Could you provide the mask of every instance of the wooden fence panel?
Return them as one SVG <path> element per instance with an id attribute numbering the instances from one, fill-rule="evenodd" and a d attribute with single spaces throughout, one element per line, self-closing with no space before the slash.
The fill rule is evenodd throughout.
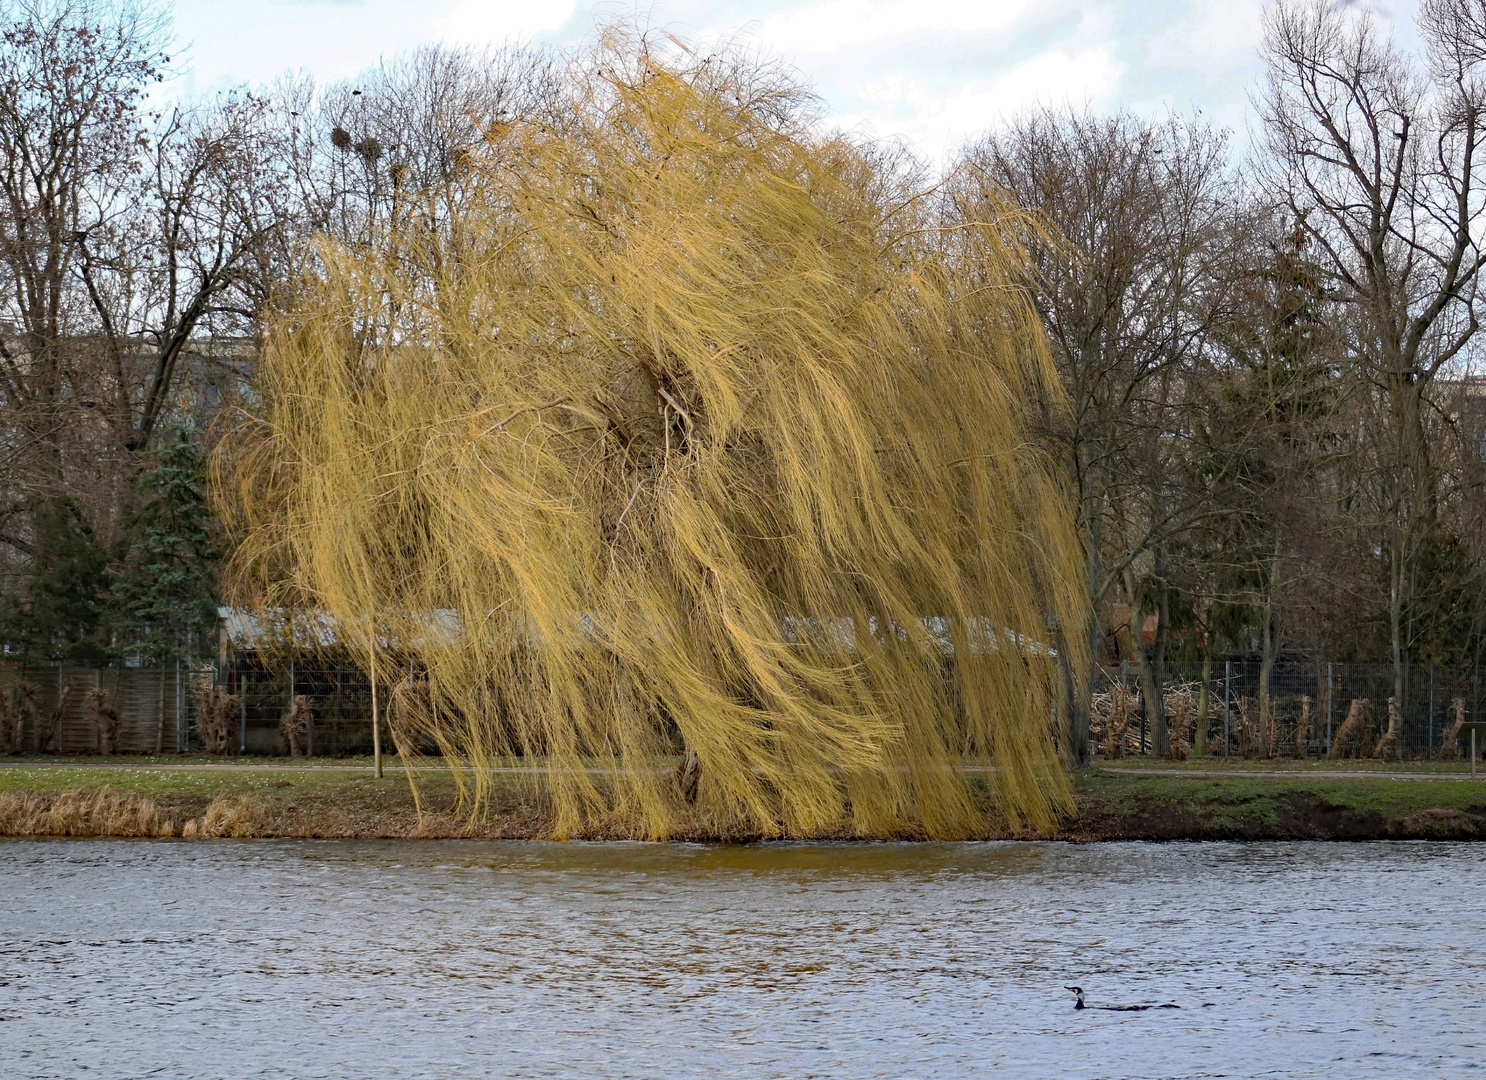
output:
<path id="1" fill-rule="evenodd" d="M 38 737 L 62 702 L 61 714 L 54 730 L 54 749 L 63 754 L 88 754 L 100 752 L 101 739 L 90 689 L 105 690 L 104 704 L 120 712 L 119 751 L 127 753 L 176 752 L 178 745 L 178 714 L 184 722 L 186 701 L 177 709 L 177 675 L 175 666 L 148 668 L 97 668 L 64 663 L 47 667 L 33 666 L 0 668 L 0 709 L 10 710 L 20 703 L 15 689 L 23 681 L 34 686 L 34 718 L 25 724 L 22 745 L 24 752 L 39 753 Z M 182 698 L 188 673 L 181 672 Z"/>
<path id="2" fill-rule="evenodd" d="M 100 750 L 100 738 L 88 692 L 100 686 L 100 677 L 108 673 L 100 669 L 65 664 L 60 668 L 59 683 L 60 687 L 59 696 L 62 701 L 62 713 L 58 727 L 60 748 L 63 754 L 82 754 L 95 753 Z"/>

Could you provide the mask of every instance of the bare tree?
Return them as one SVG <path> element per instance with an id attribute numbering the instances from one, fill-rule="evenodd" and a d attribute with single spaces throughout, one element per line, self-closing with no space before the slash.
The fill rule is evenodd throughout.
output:
<path id="1" fill-rule="evenodd" d="M 1345 398 L 1349 384 L 1338 378 L 1338 305 L 1324 288 L 1305 232 L 1282 211 L 1260 205 L 1241 218 L 1242 237 L 1231 246 L 1236 258 L 1225 284 L 1225 315 L 1214 324 L 1207 369 L 1192 380 L 1188 391 L 1204 403 L 1192 464 L 1216 514 L 1186 544 L 1184 576 L 1191 592 L 1231 613 L 1225 621 L 1231 637 L 1250 630 L 1260 653 L 1259 713 L 1270 715 L 1270 685 L 1297 589 L 1322 571 L 1321 551 L 1337 539 L 1334 488 L 1328 486 L 1344 454 Z"/>
<path id="2" fill-rule="evenodd" d="M 141 132 L 140 97 L 163 65 L 164 17 L 133 2 L 117 5 L 95 0 L 5 0 L 0 10 L 0 182 L 0 274 L 8 333 L 0 337 L 0 394 L 17 428 L 9 436 L 12 456 L 26 452 L 35 472 L 28 487 L 56 487 L 68 466 L 61 434 L 73 409 L 94 407 L 90 400 L 72 400 L 71 391 L 88 357 L 75 341 L 93 326 L 75 279 L 82 253 L 79 237 L 100 217 L 118 214 L 135 176 Z"/>
<path id="3" fill-rule="evenodd" d="M 504 133 L 517 123 L 555 123 L 555 105 L 559 97 L 557 69 L 550 55 L 528 48 L 464 49 L 434 46 L 386 62 L 352 80 L 319 88 L 302 79 L 282 82 L 268 92 L 275 102 L 280 139 L 276 164 L 294 190 L 297 241 L 318 230 L 349 244 L 371 244 L 399 210 L 424 214 L 438 225 L 446 224 L 475 178 L 468 167 L 472 157 L 500 152 Z"/>
<path id="4" fill-rule="evenodd" d="M 1205 508 L 1177 485 L 1171 455 L 1179 450 L 1183 422 L 1173 415 L 1187 366 L 1199 350 L 1213 309 L 1212 266 L 1220 260 L 1228 205 L 1226 140 L 1208 127 L 1177 121 L 1148 123 L 1126 113 L 1106 118 L 1084 113 L 1042 111 L 1029 114 L 967 151 L 965 163 L 989 184 L 1007 188 L 1021 204 L 1042 214 L 1057 236 L 1038 251 L 1042 278 L 1037 298 L 1072 407 L 1067 423 L 1052 428 L 1078 499 L 1078 517 L 1084 541 L 1091 623 L 1059 632 L 1085 634 L 1096 657 L 1104 638 L 1103 610 L 1113 592 L 1123 585 L 1137 614 L 1149 599 L 1158 612 L 1154 653 L 1148 659 L 1136 625 L 1132 635 L 1158 752 L 1165 753 L 1166 730 L 1159 692 L 1167 630 L 1165 544 L 1200 518 Z M 1067 673 L 1066 744 L 1073 761 L 1088 761 L 1089 673 Z M 1073 701 L 1072 687 L 1085 687 Z"/>
<path id="5" fill-rule="evenodd" d="M 1480 4 L 1472 0 L 1429 0 L 1420 8 L 1418 30 L 1427 48 L 1423 63 L 1387 41 L 1370 14 L 1317 0 L 1299 4 L 1282 0 L 1266 16 L 1264 46 L 1268 80 L 1258 103 L 1265 141 L 1264 180 L 1277 201 L 1289 209 L 1313 243 L 1330 289 L 1351 308 L 1349 353 L 1354 376 L 1374 391 L 1364 441 L 1373 455 L 1378 541 L 1387 558 L 1387 606 L 1396 698 L 1405 700 L 1405 661 L 1415 565 L 1436 518 L 1442 474 L 1427 432 L 1430 392 L 1442 372 L 1459 357 L 1478 330 L 1478 287 L 1482 264 L 1483 202 L 1477 181 L 1483 135 L 1482 27 Z"/>

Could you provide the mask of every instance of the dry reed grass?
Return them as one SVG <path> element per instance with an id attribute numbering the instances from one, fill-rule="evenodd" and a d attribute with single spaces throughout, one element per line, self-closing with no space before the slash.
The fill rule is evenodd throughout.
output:
<path id="1" fill-rule="evenodd" d="M 1255 708 L 1254 699 L 1248 696 L 1240 695 L 1234 701 L 1234 709 L 1237 714 L 1237 722 L 1234 726 L 1241 757 L 1249 761 L 1257 755 L 1261 735 L 1259 725 L 1252 715 Z"/>
<path id="2" fill-rule="evenodd" d="M 119 751 L 119 741 L 122 725 L 122 718 L 117 709 L 110 705 L 108 691 L 102 688 L 91 688 L 86 693 L 96 732 L 99 752 L 110 755 L 117 755 Z"/>
<path id="3" fill-rule="evenodd" d="M 1370 756 L 1374 759 L 1382 759 L 1394 751 L 1401 733 L 1401 717 L 1397 707 L 1397 701 L 1396 697 L 1389 697 L 1388 702 L 1388 726 L 1382 736 L 1374 747 Z"/>
<path id="4" fill-rule="evenodd" d="M 1305 755 L 1306 742 L 1308 738 L 1311 724 L 1310 715 L 1312 700 L 1309 695 L 1303 695 L 1301 713 L 1297 723 L 1294 740 L 1293 757 L 1297 760 L 1303 760 Z"/>
<path id="5" fill-rule="evenodd" d="M 1450 709 L 1455 718 L 1442 734 L 1442 742 L 1438 755 L 1441 760 L 1458 760 L 1461 756 L 1459 742 L 1465 721 L 1465 699 L 1461 697 L 1452 698 Z"/>
<path id="6" fill-rule="evenodd" d="M 264 408 L 227 438 L 216 460 L 219 504 L 242 538 L 234 564 L 239 599 L 274 611 L 325 612 L 368 671 L 415 664 L 427 674 L 428 713 L 416 723 L 455 764 L 471 815 L 491 796 L 490 761 L 510 754 L 543 760 L 560 836 L 615 817 L 643 821 L 646 836 L 670 836 L 690 802 L 669 763 L 679 753 L 698 760 L 697 807 L 745 833 L 968 836 L 984 822 L 962 764 L 992 759 L 995 803 L 1011 820 L 1049 826 L 1071 798 L 1048 720 L 1058 690 L 1048 626 L 1084 626 L 1083 558 L 1062 476 L 1031 432 L 1043 409 L 1065 406 L 1027 283 L 1034 272 L 1026 243 L 1039 227 L 1010 203 L 956 178 L 928 188 L 915 166 L 811 126 L 811 96 L 777 68 L 616 29 L 568 72 L 567 97 L 541 122 L 501 126 L 460 171 L 458 196 L 433 191 L 399 205 L 382 234 L 353 249 L 326 243 L 267 335 L 257 399 Z M 586 765 L 612 766 L 615 783 L 598 787 Z"/>
<path id="7" fill-rule="evenodd" d="M 239 698 L 218 686 L 201 688 L 197 695 L 196 710 L 196 725 L 198 736 L 202 741 L 204 752 L 211 754 L 225 754 L 229 752 L 231 741 L 230 737 L 239 717 Z"/>
<path id="8" fill-rule="evenodd" d="M 1370 745 L 1372 740 L 1372 720 L 1369 699 L 1352 699 L 1345 719 L 1333 736 L 1329 757 L 1334 760 L 1345 757 L 1348 746 L 1353 745 L 1358 748 Z"/>
<path id="9" fill-rule="evenodd" d="M 149 798 L 109 787 L 89 791 L 67 791 L 53 796 L 24 791 L 0 793 L 0 836 L 55 836 L 168 837 L 175 834 L 172 823 Z"/>
<path id="10" fill-rule="evenodd" d="M 53 708 L 49 710 L 44 721 L 39 725 L 37 733 L 37 753 L 46 753 L 53 750 L 60 750 L 61 725 L 73 693 L 72 684 L 64 683 L 58 692 L 58 696 Z"/>
<path id="11" fill-rule="evenodd" d="M 1174 761 L 1186 761 L 1192 752 L 1191 736 L 1197 720 L 1198 703 L 1201 691 L 1199 684 L 1192 682 L 1168 687 L 1162 699 L 1167 717 L 1170 747 L 1169 758 Z"/>
<path id="12" fill-rule="evenodd" d="M 290 708 L 281 714 L 279 725 L 280 732 L 292 758 L 307 752 L 306 741 L 312 719 L 311 699 L 304 695 L 297 695 L 292 698 Z"/>
<path id="13" fill-rule="evenodd" d="M 261 835 L 265 824 L 264 809 L 258 801 L 246 795 L 239 795 L 235 797 L 219 796 L 209 804 L 201 818 L 189 820 L 182 826 L 181 833 L 182 838 L 248 838 Z"/>
<path id="14" fill-rule="evenodd" d="M 1104 757 L 1112 759 L 1122 757 L 1128 752 L 1138 753 L 1140 749 L 1137 732 L 1131 729 L 1132 722 L 1139 713 L 1141 700 L 1140 692 L 1116 682 L 1105 692 L 1091 695 L 1091 743 L 1101 746 Z"/>

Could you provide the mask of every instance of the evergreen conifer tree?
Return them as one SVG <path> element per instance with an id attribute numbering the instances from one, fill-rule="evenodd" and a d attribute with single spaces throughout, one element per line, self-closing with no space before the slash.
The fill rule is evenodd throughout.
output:
<path id="1" fill-rule="evenodd" d="M 202 491 L 203 461 L 199 445 L 187 429 L 177 428 L 167 434 L 165 444 L 152 453 L 156 466 L 140 475 L 135 488 L 146 500 L 130 521 L 133 538 L 112 587 L 118 614 L 115 651 L 159 662 L 202 652 L 217 620 L 217 570 L 221 554 L 215 536 L 215 522 Z"/>
<path id="2" fill-rule="evenodd" d="M 103 620 L 107 579 L 107 555 L 73 501 L 63 495 L 38 500 L 33 510 L 32 560 L 21 578 L 19 589 L 0 603 L 0 636 L 11 650 L 33 659 L 88 660 L 103 656 Z"/>

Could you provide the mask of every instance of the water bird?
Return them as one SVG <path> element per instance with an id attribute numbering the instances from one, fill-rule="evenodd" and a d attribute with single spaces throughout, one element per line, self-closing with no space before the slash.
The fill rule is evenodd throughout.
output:
<path id="1" fill-rule="evenodd" d="M 1084 991 L 1081 987 L 1068 986 L 1064 988 L 1076 994 L 1074 1009 L 1079 1010 L 1088 1008 L 1109 1011 L 1143 1011 L 1153 1009 L 1178 1009 L 1181 1007 L 1173 1003 L 1153 1004 L 1141 1004 L 1090 1006 L 1086 1005 L 1084 998 Z"/>

